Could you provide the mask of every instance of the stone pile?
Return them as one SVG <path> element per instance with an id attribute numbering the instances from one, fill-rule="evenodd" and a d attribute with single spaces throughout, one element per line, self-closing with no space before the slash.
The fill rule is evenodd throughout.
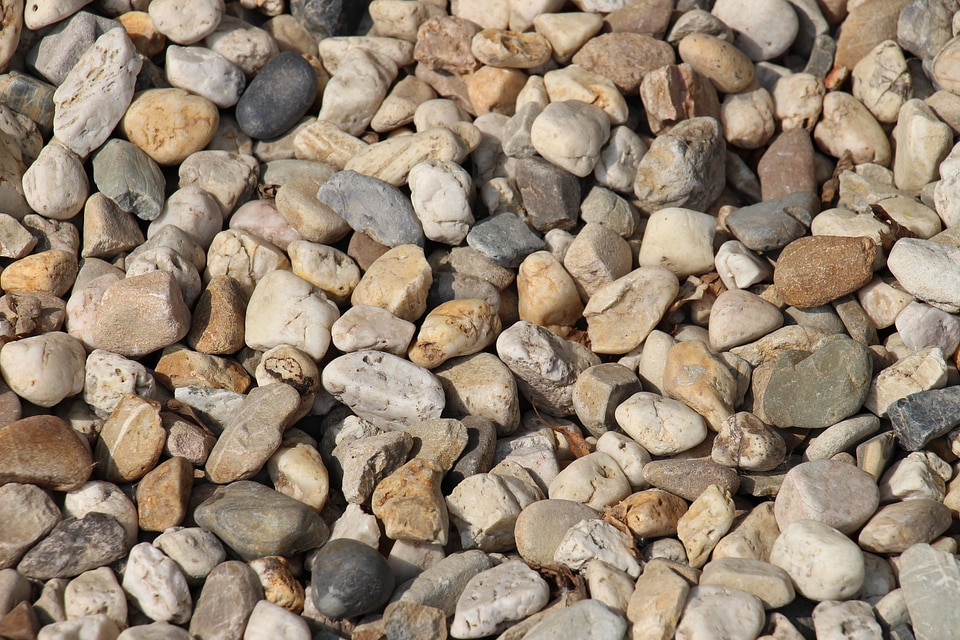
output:
<path id="1" fill-rule="evenodd" d="M 960 628 L 960 372 L 960 144 L 960 6 L 951 0 L 383 0 L 240 0 L 0 0 L 0 638 L 45 640 L 525 638 L 660 639 L 949 638 Z"/>

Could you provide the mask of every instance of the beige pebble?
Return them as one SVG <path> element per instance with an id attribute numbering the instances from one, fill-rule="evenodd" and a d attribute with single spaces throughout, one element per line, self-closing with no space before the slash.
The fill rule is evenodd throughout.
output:
<path id="1" fill-rule="evenodd" d="M 162 452 L 166 435 L 161 423 L 159 403 L 137 396 L 125 395 L 104 423 L 94 451 L 100 477 L 110 482 L 125 483 L 141 479 L 156 466 Z"/>
<path id="2" fill-rule="evenodd" d="M 681 40 L 678 46 L 678 53 L 681 59 L 695 70 L 710 79 L 718 90 L 723 93 L 738 93 L 748 88 L 755 78 L 753 64 L 748 56 L 732 44 L 715 36 L 703 33 L 692 33 Z"/>
<path id="3" fill-rule="evenodd" d="M 817 144 L 823 151 L 836 158 L 840 158 L 845 151 L 850 151 L 853 163 L 871 162 L 885 166 L 889 164 L 891 159 L 890 145 L 884 132 L 880 125 L 866 107 L 852 95 L 835 90 L 825 96 L 823 102 L 823 117 L 814 130 L 814 138 Z"/>
<path id="4" fill-rule="evenodd" d="M 552 48 L 548 40 L 538 33 L 520 33 L 512 31 L 493 29 L 484 29 L 475 35 L 471 44 L 471 50 L 475 57 L 484 65 L 522 69 L 538 67 L 547 62 L 551 56 Z"/>
<path id="5" fill-rule="evenodd" d="M 167 166 L 179 164 L 194 152 L 204 149 L 212 139 L 219 125 L 219 112 L 216 105 L 206 98 L 191 94 L 181 89 L 169 88 L 165 89 L 150 89 L 139 94 L 129 106 L 120 123 L 120 129 L 129 140 L 159 164 Z"/>
<path id="6" fill-rule="evenodd" d="M 401 245 L 386 252 L 370 265 L 351 295 L 351 305 L 368 305 L 382 307 L 401 319 L 415 322 L 426 310 L 427 295 L 433 280 L 431 269 L 424 256 L 422 249 L 414 245 Z"/>
<path id="7" fill-rule="evenodd" d="M 533 25 L 536 32 L 548 40 L 552 48 L 554 58 L 559 64 L 564 64 L 570 61 L 575 53 L 592 37 L 599 32 L 603 25 L 603 18 L 601 14 L 572 12 L 568 13 L 557 13 L 545 12 L 533 17 Z"/>
<path id="8" fill-rule="evenodd" d="M 495 340 L 501 329 L 501 322 L 496 309 L 484 300 L 469 298 L 448 301 L 441 304 L 430 311 L 424 319 L 416 339 L 407 355 L 413 363 L 428 369 L 433 369 L 452 357 L 470 355 L 487 347 Z"/>

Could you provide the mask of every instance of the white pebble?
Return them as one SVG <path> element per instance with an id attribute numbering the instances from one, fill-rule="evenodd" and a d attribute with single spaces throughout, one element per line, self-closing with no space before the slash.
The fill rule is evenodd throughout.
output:
<path id="1" fill-rule="evenodd" d="M 634 556 L 632 538 L 607 522 L 597 519 L 582 520 L 569 529 L 563 536 L 555 552 L 554 558 L 556 562 L 576 571 L 584 569 L 591 560 L 598 559 L 624 572 L 635 579 L 640 576 L 640 566 Z"/>
<path id="2" fill-rule="evenodd" d="M 255 606 L 248 620 L 243 636 L 244 640 L 257 640 L 268 637 L 275 640 L 310 640 L 312 636 L 309 626 L 304 618 L 278 605 L 261 599 Z"/>
<path id="3" fill-rule="evenodd" d="M 498 633 L 514 621 L 521 620 L 543 608 L 549 600 L 549 586 L 538 573 L 519 560 L 513 560 L 479 573 L 468 581 L 456 605 L 455 616 L 450 628 L 450 635 L 455 638 L 479 638 Z"/>
<path id="4" fill-rule="evenodd" d="M 408 180 L 414 210 L 423 227 L 424 233 L 428 239 L 455 246 L 462 242 L 474 221 L 469 199 L 472 191 L 472 180 L 468 172 L 458 164 L 451 161 L 430 160 L 419 163 L 410 169 Z"/>
<path id="5" fill-rule="evenodd" d="M 144 614 L 153 620 L 171 622 L 177 624 L 184 623 L 190 619 L 192 611 L 192 599 L 186 579 L 176 563 L 157 548 L 145 542 L 134 546 L 129 553 L 123 580 L 123 588 Z"/>
<path id="6" fill-rule="evenodd" d="M 19 396 L 38 406 L 48 408 L 57 404 L 67 397 L 79 394 L 84 387 L 86 353 L 79 340 L 63 332 L 50 332 L 7 343 L 0 352 L 0 372 L 9 387 Z"/>
<path id="7" fill-rule="evenodd" d="M 617 422 L 623 430 L 654 456 L 669 456 L 688 450 L 701 443 L 707 437 L 707 424 L 697 412 L 678 400 L 664 397 L 654 393 L 640 392 L 632 396 L 618 406 L 615 413 Z"/>

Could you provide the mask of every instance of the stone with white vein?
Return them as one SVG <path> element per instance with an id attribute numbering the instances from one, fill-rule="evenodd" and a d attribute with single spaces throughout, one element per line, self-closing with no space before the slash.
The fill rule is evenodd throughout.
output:
<path id="1" fill-rule="evenodd" d="M 113 29 L 100 36 L 93 45 L 81 57 L 54 94 L 54 134 L 61 143 L 80 157 L 85 157 L 104 142 L 119 122 L 133 97 L 137 75 L 141 67 L 141 59 L 125 30 Z"/>
<path id="2" fill-rule="evenodd" d="M 186 579 L 177 564 L 156 547 L 146 542 L 134 546 L 129 553 L 122 583 L 125 591 L 141 611 L 152 620 L 179 624 L 190 620 L 193 604 L 192 599 Z"/>

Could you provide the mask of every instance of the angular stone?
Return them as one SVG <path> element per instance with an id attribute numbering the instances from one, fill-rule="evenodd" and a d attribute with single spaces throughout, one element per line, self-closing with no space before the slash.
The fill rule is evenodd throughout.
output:
<path id="1" fill-rule="evenodd" d="M 0 517 L 4 517 L 8 523 L 0 536 L 0 566 L 4 569 L 14 566 L 31 547 L 48 534 L 61 519 L 61 514 L 59 509 L 46 492 L 35 485 L 10 482 L 0 486 Z"/>
<path id="2" fill-rule="evenodd" d="M 60 418 L 40 415 L 21 419 L 0 428 L 0 452 L 8 462 L 0 473 L 0 484 L 11 482 L 35 484 L 43 488 L 61 491 L 69 491 L 82 485 L 89 477 L 93 467 L 90 451 L 76 431 Z"/>
<path id="3" fill-rule="evenodd" d="M 763 396 L 763 413 L 771 423 L 781 427 L 820 428 L 827 427 L 856 413 L 860 408 L 868 392 L 873 367 L 869 351 L 861 344 L 844 336 L 839 335 L 824 338 L 809 356 L 807 351 L 789 350 L 779 355 Z M 810 398 L 814 392 L 817 398 Z"/>
<path id="4" fill-rule="evenodd" d="M 726 466 L 736 467 L 746 471 L 773 471 L 782 464 L 786 455 L 786 446 L 782 438 L 754 415 L 747 412 L 739 412 L 728 418 L 714 440 L 711 455 L 713 461 Z"/>
<path id="5" fill-rule="evenodd" d="M 663 388 L 665 395 L 682 401 L 703 416 L 713 430 L 720 431 L 723 423 L 733 413 L 738 394 L 738 382 L 734 371 L 720 358 L 711 352 L 705 342 L 698 340 L 691 340 L 676 344 L 668 350 L 663 377 L 664 383 Z"/>
<path id="6" fill-rule="evenodd" d="M 687 511 L 677 521 L 677 535 L 685 547 L 690 567 L 701 568 L 707 562 L 714 547 L 732 526 L 734 518 L 734 505 L 730 493 L 714 485 L 709 485 L 691 504 Z"/>
<path id="7" fill-rule="evenodd" d="M 514 622 L 537 612 L 546 605 L 549 593 L 546 582 L 534 571 L 521 562 L 514 561 L 505 563 L 477 574 L 467 583 L 458 602 L 450 632 L 457 638 L 478 638 L 495 633 Z"/>
<path id="8" fill-rule="evenodd" d="M 383 522 L 386 535 L 390 538 L 433 543 L 442 545 L 446 544 L 449 525 L 447 509 L 440 490 L 443 471 L 441 467 L 431 460 L 415 458 L 402 466 L 380 482 L 372 495 L 371 510 Z"/>
<path id="9" fill-rule="evenodd" d="M 893 425 L 893 429 L 902 447 L 910 451 L 918 451 L 932 440 L 945 434 L 958 424 L 953 408 L 960 400 L 960 392 L 955 386 L 942 389 L 936 389 L 914 393 L 896 401 L 886 409 Z"/>
<path id="10" fill-rule="evenodd" d="M 945 633 L 949 634 L 953 623 L 957 616 L 957 610 L 952 607 L 957 594 L 956 586 L 960 581 L 960 569 L 954 555 L 919 542 L 905 550 L 900 557 L 900 582 L 910 621 L 918 637 L 937 637 Z"/>

